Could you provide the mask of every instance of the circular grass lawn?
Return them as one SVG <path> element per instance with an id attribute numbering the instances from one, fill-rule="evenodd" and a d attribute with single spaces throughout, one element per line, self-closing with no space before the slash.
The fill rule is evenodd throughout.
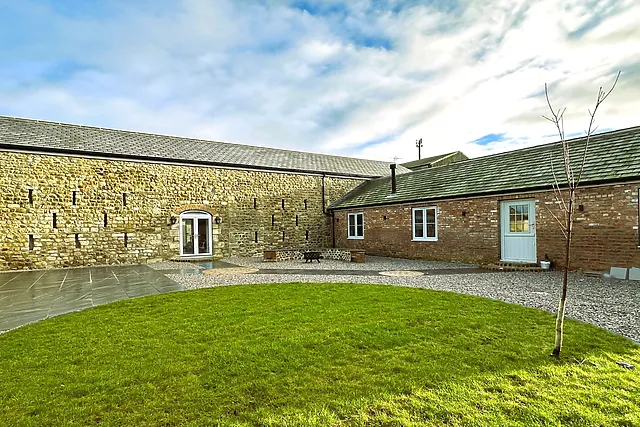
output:
<path id="1" fill-rule="evenodd" d="M 587 324 L 567 321 L 563 356 L 559 359 L 549 357 L 553 342 L 554 317 L 548 313 L 480 298 L 449 293 L 388 286 L 337 284 L 283 284 L 225 287 L 168 294 L 123 301 L 33 324 L 0 336 L 0 425 L 110 425 L 160 426 L 187 425 L 349 426 L 354 425 L 427 426 L 454 425 L 573 425 L 577 426 L 640 425 L 640 380 L 638 370 L 627 370 L 614 363 L 620 359 L 640 366 L 640 346 Z"/>

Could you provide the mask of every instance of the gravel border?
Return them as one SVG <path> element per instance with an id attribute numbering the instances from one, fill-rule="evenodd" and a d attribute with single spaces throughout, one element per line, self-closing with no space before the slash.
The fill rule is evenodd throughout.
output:
<path id="1" fill-rule="evenodd" d="M 497 272 L 480 274 L 437 275 L 430 276 L 407 277 L 335 275 L 259 274 L 216 276 L 167 274 L 168 277 L 189 289 L 245 284 L 315 282 L 378 284 L 441 290 L 484 297 L 544 310 L 552 313 L 556 311 L 561 289 L 562 277 L 560 272 L 537 273 L 525 272 Z M 619 281 L 606 281 L 602 279 L 589 277 L 571 272 L 567 305 L 567 316 L 585 322 L 591 323 L 640 343 L 640 287 L 637 282 Z"/>
<path id="2" fill-rule="evenodd" d="M 319 263 L 315 262 L 306 263 L 302 260 L 296 260 L 273 262 L 264 262 L 262 256 L 257 257 L 231 257 L 223 259 L 222 261 L 245 267 L 260 269 L 293 269 L 336 270 L 384 271 L 385 270 L 421 270 L 442 269 L 465 268 L 474 268 L 478 265 L 465 264 L 463 263 L 432 261 L 416 260 L 371 256 L 366 256 L 366 263 L 356 263 L 338 260 L 324 259 Z"/>

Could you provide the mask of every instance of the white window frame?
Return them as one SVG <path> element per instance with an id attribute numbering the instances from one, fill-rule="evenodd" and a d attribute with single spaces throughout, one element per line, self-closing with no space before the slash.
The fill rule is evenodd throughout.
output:
<path id="1" fill-rule="evenodd" d="M 202 211 L 186 211 L 181 214 L 179 220 L 179 233 L 180 257 L 189 258 L 205 257 L 213 255 L 212 226 L 212 216 L 210 213 Z M 194 252 L 198 245 L 197 239 L 198 231 L 198 219 L 208 219 L 207 229 L 207 236 L 209 243 L 209 251 L 205 253 L 184 254 L 183 241 L 183 225 L 182 223 L 183 219 L 192 219 L 194 224 L 194 234 L 196 238 L 194 241 Z"/>
<path id="2" fill-rule="evenodd" d="M 438 210 L 437 206 L 429 206 L 425 207 L 412 208 L 411 225 L 412 223 L 412 241 L 438 241 Z M 435 210 L 435 223 L 434 221 L 435 229 L 435 237 L 427 237 L 427 216 L 426 212 L 429 210 Z M 415 211 L 423 211 L 423 227 L 424 237 L 416 237 L 415 228 Z"/>
<path id="3" fill-rule="evenodd" d="M 348 239 L 355 240 L 360 240 L 364 239 L 364 212 L 355 212 L 353 213 L 349 213 L 347 219 L 347 229 Z M 362 217 L 361 218 L 362 230 L 362 236 L 357 236 L 358 224 L 358 216 Z M 356 235 L 351 235 L 350 225 L 352 216 L 354 218 L 355 224 L 355 229 Z"/>

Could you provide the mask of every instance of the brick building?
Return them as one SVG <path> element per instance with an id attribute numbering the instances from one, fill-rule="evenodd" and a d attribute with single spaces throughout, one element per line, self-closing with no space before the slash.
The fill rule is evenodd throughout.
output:
<path id="1" fill-rule="evenodd" d="M 365 249 L 367 254 L 436 260 L 452 260 L 477 263 L 513 262 L 536 263 L 548 255 L 557 266 L 563 265 L 564 238 L 551 212 L 562 217 L 553 195 L 551 161 L 555 160 L 555 173 L 562 175 L 561 143 L 553 143 L 520 150 L 462 161 L 435 168 L 429 168 L 396 176 L 394 193 L 390 176 L 365 182 L 329 207 L 333 214 L 334 241 L 336 246 Z M 639 213 L 640 163 L 640 126 L 592 136 L 581 187 L 577 193 L 577 206 L 574 228 L 572 265 L 577 268 L 603 270 L 613 266 L 631 267 L 640 265 Z M 571 140 L 573 164 L 579 164 L 585 143 L 584 137 Z"/>
<path id="2" fill-rule="evenodd" d="M 180 258 L 194 258 L 260 254 L 263 250 L 286 247 L 328 247 L 331 243 L 331 222 L 325 208 L 362 182 L 389 173 L 389 163 L 276 149 L 5 117 L 0 117 L 0 270 L 144 262 Z"/>

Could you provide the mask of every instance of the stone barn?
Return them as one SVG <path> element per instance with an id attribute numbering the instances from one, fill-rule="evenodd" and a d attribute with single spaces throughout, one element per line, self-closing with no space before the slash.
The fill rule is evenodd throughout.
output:
<path id="1" fill-rule="evenodd" d="M 108 264 L 148 262 L 152 260 L 214 258 L 231 255 L 256 255 L 267 249 L 290 247 L 328 247 L 332 244 L 331 223 L 326 207 L 363 182 L 389 173 L 389 163 L 285 150 L 7 117 L 0 117 L 0 270 L 48 268 Z"/>

